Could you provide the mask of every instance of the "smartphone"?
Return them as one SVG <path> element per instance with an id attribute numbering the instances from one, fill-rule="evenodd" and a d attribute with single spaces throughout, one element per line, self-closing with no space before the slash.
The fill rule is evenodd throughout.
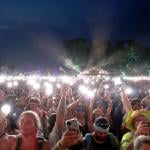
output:
<path id="1" fill-rule="evenodd" d="M 79 131 L 79 124 L 77 119 L 75 118 L 71 119 L 66 121 L 66 125 L 69 130 Z"/>

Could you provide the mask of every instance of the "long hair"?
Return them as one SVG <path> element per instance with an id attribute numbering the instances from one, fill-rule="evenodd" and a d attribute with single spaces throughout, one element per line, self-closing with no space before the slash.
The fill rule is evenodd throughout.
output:
<path id="1" fill-rule="evenodd" d="M 38 114 L 32 111 L 24 111 L 20 116 L 18 122 L 19 126 L 20 124 L 21 118 L 25 115 L 30 115 L 32 117 L 37 128 L 37 129 L 41 130 L 39 129 L 42 129 L 41 122 L 39 117 Z"/>

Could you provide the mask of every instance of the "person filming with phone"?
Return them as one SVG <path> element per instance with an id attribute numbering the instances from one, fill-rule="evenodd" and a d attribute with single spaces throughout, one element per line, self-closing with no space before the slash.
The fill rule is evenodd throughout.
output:
<path id="1" fill-rule="evenodd" d="M 103 117 L 98 117 L 100 118 L 96 118 L 94 124 L 93 123 L 94 131 L 91 133 L 87 133 L 82 139 L 82 135 L 78 128 L 76 127 L 76 123 L 73 123 L 72 126 L 69 122 L 70 129 L 68 126 L 68 130 L 64 133 L 63 137 L 59 141 L 54 149 L 56 150 L 60 148 L 63 149 L 67 148 L 71 150 L 75 150 L 76 149 L 80 150 L 84 149 L 87 150 L 108 149 L 115 150 L 119 150 L 119 144 L 117 139 L 113 134 L 109 132 L 109 127 L 110 127 L 108 119 L 107 119 Z M 77 129 L 74 129 L 75 128 Z M 71 130 L 72 129 L 74 130 Z"/>

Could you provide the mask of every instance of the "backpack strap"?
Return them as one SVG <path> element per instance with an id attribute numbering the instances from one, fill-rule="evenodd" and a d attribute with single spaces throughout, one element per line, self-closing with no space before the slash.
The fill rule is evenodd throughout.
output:
<path id="1" fill-rule="evenodd" d="M 38 146 L 38 150 L 42 150 L 43 149 L 43 145 L 44 139 L 43 137 L 37 137 Z"/>
<path id="2" fill-rule="evenodd" d="M 22 140 L 21 136 L 17 136 L 17 138 L 15 150 L 20 150 L 21 144 L 22 144 Z"/>
<path id="3" fill-rule="evenodd" d="M 91 140 L 92 136 L 90 133 L 87 133 L 85 136 L 85 144 L 86 150 L 90 150 L 92 139 Z"/>
<path id="4" fill-rule="evenodd" d="M 41 137 L 37 137 L 38 146 L 37 144 L 38 148 L 38 150 L 42 150 L 43 149 L 43 145 L 44 139 Z M 20 150 L 21 144 L 22 144 L 22 140 L 21 136 L 17 136 L 16 146 L 15 150 Z"/>

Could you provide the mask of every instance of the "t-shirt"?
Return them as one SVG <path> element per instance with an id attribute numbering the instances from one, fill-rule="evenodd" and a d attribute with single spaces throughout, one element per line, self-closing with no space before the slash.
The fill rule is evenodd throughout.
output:
<path id="1" fill-rule="evenodd" d="M 95 142 L 91 134 L 89 133 L 84 137 L 84 141 L 81 143 L 75 145 L 68 149 L 71 150 L 84 150 L 82 149 L 87 150 L 119 150 L 119 145 L 118 140 L 112 135 L 114 134 L 109 133 L 105 142 L 100 144 Z"/>
<path id="2" fill-rule="evenodd" d="M 91 143 L 91 149 L 94 150 L 115 150 L 112 145 L 109 138 L 107 137 L 106 141 L 103 143 L 99 144 L 95 142 L 93 138 L 90 140 L 92 140 Z"/>

